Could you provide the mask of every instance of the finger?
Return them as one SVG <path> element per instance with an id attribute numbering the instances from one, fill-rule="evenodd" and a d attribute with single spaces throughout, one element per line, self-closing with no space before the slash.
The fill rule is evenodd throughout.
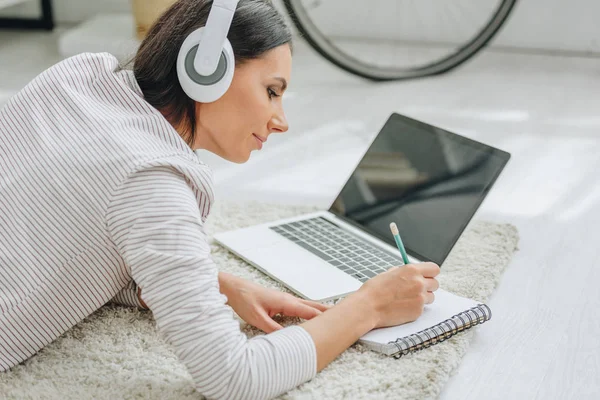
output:
<path id="1" fill-rule="evenodd" d="M 270 333 L 284 328 L 271 318 L 267 314 L 262 308 L 258 313 L 260 318 L 254 326 L 262 330 L 266 333 Z"/>
<path id="2" fill-rule="evenodd" d="M 414 264 L 419 268 L 419 270 L 425 278 L 433 278 L 437 276 L 440 272 L 440 268 L 437 264 L 429 262 L 425 263 Z"/>
<path id="3" fill-rule="evenodd" d="M 435 294 L 431 292 L 426 292 L 425 295 L 425 304 L 431 304 L 434 302 L 435 298 Z"/>
<path id="4" fill-rule="evenodd" d="M 430 292 L 434 292 L 435 291 L 439 288 L 439 282 L 434 278 L 425 278 L 425 285 L 426 291 Z"/>
<path id="5" fill-rule="evenodd" d="M 284 311 L 285 315 L 290 316 L 296 316 L 305 319 L 311 319 L 323 313 L 319 310 L 303 303 L 299 301 L 295 301 L 287 307 L 284 307 Z"/>
<path id="6" fill-rule="evenodd" d="M 312 301 L 304 299 L 299 299 L 301 302 L 307 305 L 317 309 L 323 312 L 324 312 L 334 306 L 332 305 L 319 303 L 319 302 Z"/>

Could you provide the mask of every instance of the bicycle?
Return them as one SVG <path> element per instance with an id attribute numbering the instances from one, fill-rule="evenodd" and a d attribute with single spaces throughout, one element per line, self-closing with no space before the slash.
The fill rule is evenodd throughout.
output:
<path id="1" fill-rule="evenodd" d="M 471 0 L 444 2 L 446 12 L 449 7 L 458 8 L 461 2 L 468 4 L 468 13 L 479 12 L 475 17 L 478 23 L 460 27 L 470 31 L 465 35 L 443 30 L 439 7 L 434 7 L 435 0 L 372 0 L 352 3 L 347 0 L 283 0 L 284 5 L 298 31 L 319 54 L 337 66 L 353 74 L 375 81 L 383 81 L 409 79 L 441 74 L 459 66 L 484 48 L 506 22 L 517 0 Z M 428 12 L 422 14 L 416 11 L 399 14 L 398 9 L 410 6 L 428 8 Z M 386 65 L 378 63 L 382 55 L 389 54 L 389 49 L 396 51 L 394 60 Z M 414 29 L 414 22 L 429 16 L 431 24 L 422 30 Z M 355 25 L 331 24 L 331 15 L 339 16 Z M 383 20 L 385 24 L 378 24 L 377 29 L 371 27 L 378 22 L 373 15 Z M 395 9 L 395 13 L 386 12 L 392 5 Z M 448 19 L 453 17 L 447 13 L 441 15 Z"/>

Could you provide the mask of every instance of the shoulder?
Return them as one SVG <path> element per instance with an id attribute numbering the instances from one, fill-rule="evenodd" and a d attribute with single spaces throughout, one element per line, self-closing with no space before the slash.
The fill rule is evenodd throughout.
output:
<path id="1" fill-rule="evenodd" d="M 200 160 L 193 154 L 174 154 L 146 160 L 135 165 L 123 181 L 113 198 L 126 197 L 131 196 L 132 189 L 139 194 L 152 193 L 176 198 L 182 191 L 193 195 L 195 202 L 201 211 L 203 221 L 208 215 L 215 198 L 214 193 L 213 174 L 211 168 Z"/>
<path id="2" fill-rule="evenodd" d="M 104 71 L 113 71 L 121 67 L 117 58 L 111 54 L 106 52 L 98 53 L 87 53 L 83 53 L 67 58 L 50 68 L 60 67 L 65 68 L 72 68 L 85 73 L 90 73 L 95 76 Z"/>
<path id="3" fill-rule="evenodd" d="M 43 95 L 45 88 L 50 88 L 54 90 L 61 87 L 66 94 L 68 91 L 79 92 L 87 88 L 93 92 L 93 88 L 98 78 L 102 76 L 113 74 L 116 70 L 120 68 L 118 60 L 109 53 L 84 53 L 67 58 L 53 65 L 34 78 L 23 90 L 35 90 Z"/>
<path id="4" fill-rule="evenodd" d="M 70 76 L 95 78 L 105 72 L 111 72 L 119 68 L 119 62 L 116 57 L 108 53 L 82 53 L 77 55 L 67 58 L 55 64 L 38 76 L 42 77 L 49 75 L 56 77 L 64 76 L 65 77 Z"/>

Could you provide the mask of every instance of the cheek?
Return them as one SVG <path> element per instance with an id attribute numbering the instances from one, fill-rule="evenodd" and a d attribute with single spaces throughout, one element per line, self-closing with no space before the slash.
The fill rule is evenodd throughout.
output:
<path id="1" fill-rule="evenodd" d="M 202 111 L 204 114 L 201 118 L 207 129 L 214 140 L 222 145 L 231 146 L 232 143 L 239 142 L 241 136 L 252 134 L 252 131 L 248 131 L 248 119 L 251 118 L 252 112 L 242 105 L 245 104 L 232 97 L 227 98 L 225 96 L 213 103 L 205 104 Z"/>
<path id="2" fill-rule="evenodd" d="M 263 133 L 266 126 L 270 118 L 270 100 L 263 85 L 258 86 L 253 88 L 248 85 L 236 93 L 235 100 L 235 107 L 233 107 L 237 112 L 235 118 L 242 123 L 247 134 L 256 132 Z"/>
<path id="3" fill-rule="evenodd" d="M 266 134 L 268 123 L 271 117 L 271 102 L 263 85 L 254 87 L 248 84 L 232 86 L 228 92 L 220 99 L 213 103 L 205 104 L 203 112 L 206 113 L 203 119 L 210 125 L 212 139 L 226 156 L 231 161 L 242 163 L 247 161 L 251 152 L 258 148 L 256 141 L 252 133 Z"/>

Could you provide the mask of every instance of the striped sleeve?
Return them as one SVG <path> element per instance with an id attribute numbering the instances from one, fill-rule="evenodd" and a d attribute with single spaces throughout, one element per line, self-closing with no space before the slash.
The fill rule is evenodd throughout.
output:
<path id="1" fill-rule="evenodd" d="M 207 398 L 248 399 L 268 399 L 285 392 L 316 376 L 317 362 L 316 349 L 310 334 L 300 326 L 294 326 L 250 339 L 240 330 L 239 322 L 234 318 L 233 311 L 226 303 L 228 298 L 219 292 L 218 269 L 210 256 L 210 249 L 204 230 L 200 211 L 204 205 L 201 191 L 195 196 L 188 180 L 174 168 L 162 164 L 140 169 L 127 178 L 114 195 L 107 213 L 108 229 L 135 282 L 142 288 L 144 301 L 152 311 L 160 334 L 173 346 L 177 355 L 186 366 L 193 378 L 197 390 Z"/>

